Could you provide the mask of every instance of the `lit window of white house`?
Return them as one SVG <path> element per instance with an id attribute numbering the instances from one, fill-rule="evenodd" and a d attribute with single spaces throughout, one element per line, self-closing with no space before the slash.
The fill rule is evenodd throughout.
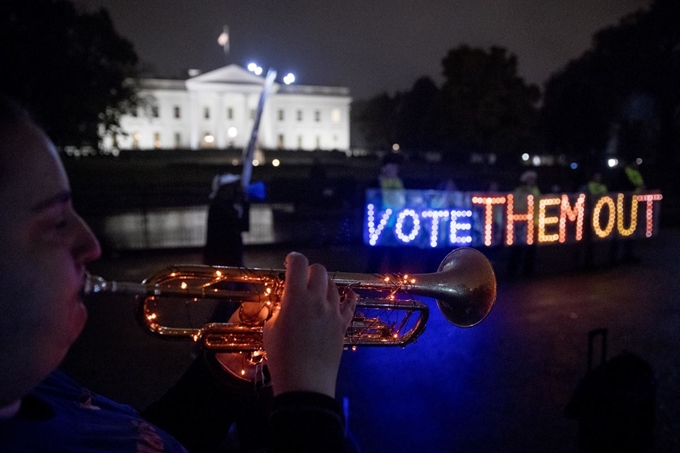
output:
<path id="1" fill-rule="evenodd" d="M 213 147 L 215 141 L 215 137 L 211 134 L 210 133 L 206 133 L 203 138 L 202 145 L 203 147 L 208 148 Z"/>
<path id="2" fill-rule="evenodd" d="M 210 119 L 210 109 L 209 107 L 205 107 L 204 110 L 204 119 Z"/>
<path id="3" fill-rule="evenodd" d="M 331 110 L 331 121 L 335 124 L 336 124 L 340 123 L 341 119 L 341 114 L 340 109 L 336 108 L 335 108 Z"/>
<path id="4" fill-rule="evenodd" d="M 229 107 L 227 110 L 227 119 L 232 120 L 234 115 L 234 111 L 232 107 Z"/>
<path id="5" fill-rule="evenodd" d="M 284 111 L 283 109 L 279 109 L 278 112 L 278 119 L 279 121 L 283 121 L 284 119 Z"/>
<path id="6" fill-rule="evenodd" d="M 176 148 L 180 148 L 182 147 L 181 140 L 181 133 L 177 132 L 175 132 L 174 137 L 175 142 L 175 146 Z"/>
<path id="7" fill-rule="evenodd" d="M 297 147 L 298 149 L 302 149 L 303 140 L 303 136 L 302 135 L 298 135 L 297 140 Z"/>
<path id="8" fill-rule="evenodd" d="M 321 137 L 317 135 L 316 138 L 316 149 L 321 149 Z"/>
<path id="9" fill-rule="evenodd" d="M 303 113 L 302 110 L 297 110 L 297 121 L 302 121 L 303 117 Z"/>
<path id="10" fill-rule="evenodd" d="M 135 132 L 134 134 L 133 132 L 133 139 L 132 148 L 135 149 L 139 149 L 140 141 L 140 134 L 139 132 Z"/>
<path id="11" fill-rule="evenodd" d="M 249 115 L 251 120 L 255 120 L 256 114 L 256 110 L 254 109 L 250 109 L 250 115 Z"/>
<path id="12" fill-rule="evenodd" d="M 316 122 L 320 122 L 321 120 L 321 111 L 317 110 L 315 112 L 315 120 Z"/>
<path id="13" fill-rule="evenodd" d="M 278 134 L 278 141 L 277 145 L 279 149 L 283 149 L 285 146 L 284 135 L 282 134 Z"/>
<path id="14" fill-rule="evenodd" d="M 158 132 L 154 132 L 153 138 L 154 140 L 154 148 L 159 149 L 157 148 L 161 148 L 161 140 L 160 133 Z"/>
<path id="15" fill-rule="evenodd" d="M 159 118 L 159 109 L 157 105 L 153 105 L 151 109 L 152 117 L 155 118 Z"/>
<path id="16" fill-rule="evenodd" d="M 179 106 L 174 106 L 174 118 L 179 119 L 181 118 L 181 110 Z"/>

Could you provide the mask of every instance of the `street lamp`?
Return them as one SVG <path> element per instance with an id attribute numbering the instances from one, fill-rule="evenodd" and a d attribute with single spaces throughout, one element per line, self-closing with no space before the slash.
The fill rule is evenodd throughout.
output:
<path id="1" fill-rule="evenodd" d="M 261 75 L 263 71 L 262 67 L 253 62 L 252 62 L 247 65 L 247 69 L 257 75 Z"/>
<path id="2" fill-rule="evenodd" d="M 295 82 L 295 78 L 294 74 L 290 73 L 288 73 L 283 79 L 284 83 L 287 85 L 289 85 Z"/>

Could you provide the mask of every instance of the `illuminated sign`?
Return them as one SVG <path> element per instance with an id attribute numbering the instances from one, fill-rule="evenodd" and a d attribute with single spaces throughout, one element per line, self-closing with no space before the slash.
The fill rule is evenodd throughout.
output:
<path id="1" fill-rule="evenodd" d="M 651 237 L 658 233 L 661 194 L 649 192 L 641 193 L 609 193 L 595 198 L 583 193 L 550 194 L 537 196 L 507 193 L 453 192 L 427 190 L 381 191 L 377 189 L 366 190 L 364 233 L 364 243 L 373 246 L 407 246 L 425 248 L 449 247 L 465 245 L 480 246 L 507 246 L 529 244 L 539 245 L 572 243 L 588 240 L 630 239 Z"/>

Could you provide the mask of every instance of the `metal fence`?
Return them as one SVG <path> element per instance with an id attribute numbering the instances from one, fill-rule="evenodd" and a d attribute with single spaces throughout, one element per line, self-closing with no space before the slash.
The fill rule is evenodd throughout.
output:
<path id="1" fill-rule="evenodd" d="M 102 243 L 114 250 L 124 250 L 202 247 L 205 243 L 208 205 L 185 207 L 138 209 L 89 220 Z M 272 205 L 258 204 L 250 207 L 250 230 L 242 235 L 245 244 L 270 244 L 275 242 L 273 211 Z"/>

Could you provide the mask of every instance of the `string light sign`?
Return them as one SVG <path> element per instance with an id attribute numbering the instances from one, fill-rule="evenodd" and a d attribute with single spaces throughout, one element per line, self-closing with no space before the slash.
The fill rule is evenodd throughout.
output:
<path id="1" fill-rule="evenodd" d="M 468 245 L 481 246 L 539 245 L 572 243 L 588 240 L 595 241 L 652 237 L 658 233 L 661 193 L 654 192 L 636 193 L 611 193 L 598 197 L 589 197 L 583 193 L 567 193 L 536 196 L 507 193 L 488 193 L 404 190 L 400 191 L 384 191 L 371 189 L 366 191 L 366 201 L 363 234 L 365 244 L 372 246 L 404 246 L 431 248 Z"/>

